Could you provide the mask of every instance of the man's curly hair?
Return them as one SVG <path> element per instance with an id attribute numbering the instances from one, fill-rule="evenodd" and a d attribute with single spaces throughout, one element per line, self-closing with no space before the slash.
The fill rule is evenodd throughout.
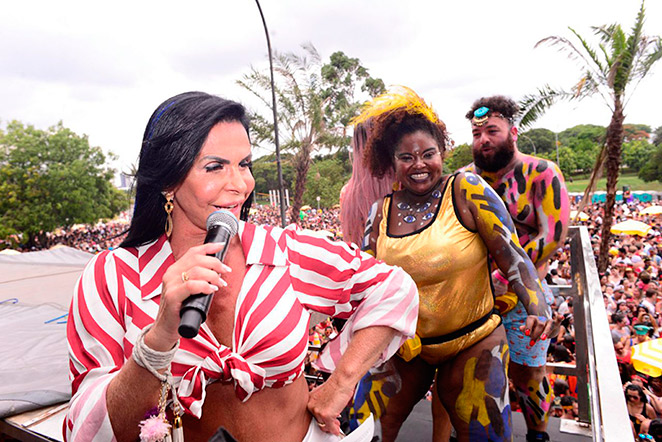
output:
<path id="1" fill-rule="evenodd" d="M 474 116 L 474 112 L 481 107 L 487 107 L 489 110 L 488 116 L 494 112 L 498 112 L 509 121 L 511 125 L 512 125 L 516 115 L 518 114 L 520 110 L 518 104 L 510 98 L 502 95 L 495 95 L 497 96 L 483 97 L 475 101 L 472 106 L 470 111 L 466 113 L 465 117 L 471 121 Z"/>
<path id="2" fill-rule="evenodd" d="M 440 119 L 437 123 L 432 122 L 425 116 L 419 113 L 413 113 L 405 107 L 401 107 L 383 113 L 372 118 L 372 132 L 366 143 L 364 155 L 364 161 L 374 176 L 381 177 L 394 167 L 394 157 L 396 148 L 404 136 L 418 131 L 422 131 L 433 137 L 438 145 L 442 156 L 450 142 L 445 125 Z"/>

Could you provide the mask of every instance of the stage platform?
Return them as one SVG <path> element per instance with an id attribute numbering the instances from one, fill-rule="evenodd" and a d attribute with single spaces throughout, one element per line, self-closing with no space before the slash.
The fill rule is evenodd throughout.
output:
<path id="1" fill-rule="evenodd" d="M 412 413 L 404 424 L 396 441 L 399 442 L 427 442 L 432 440 L 432 429 L 431 402 L 422 399 L 415 407 Z M 560 431 L 561 423 L 561 419 L 555 418 L 551 418 L 547 429 L 552 442 L 587 442 L 592 440 L 590 433 L 590 428 L 585 430 L 587 435 L 572 434 Z M 513 413 L 514 442 L 525 442 L 526 427 L 523 415 L 519 412 Z"/>

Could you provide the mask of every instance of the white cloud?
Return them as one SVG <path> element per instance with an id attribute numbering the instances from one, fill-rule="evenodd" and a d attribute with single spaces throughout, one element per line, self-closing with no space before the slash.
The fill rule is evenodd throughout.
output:
<path id="1" fill-rule="evenodd" d="M 0 31 L 0 121 L 16 119 L 45 128 L 61 120 L 72 130 L 89 135 L 91 143 L 121 155 L 120 168 L 127 168 L 137 157 L 144 127 L 154 108 L 168 97 L 187 90 L 203 90 L 254 105 L 254 101 L 234 82 L 253 65 L 266 66 L 266 42 L 257 6 L 251 1 L 118 1 L 107 3 L 68 0 L 57 2 L 28 0 L 3 4 Z M 476 97 L 501 93 L 517 98 L 547 83 L 568 88 L 578 77 L 576 66 L 553 48 L 532 48 L 537 41 L 549 35 L 569 35 L 568 25 L 589 37 L 590 26 L 619 22 L 629 30 L 639 8 L 639 1 L 605 0 L 558 0 L 552 3 L 526 0 L 457 2 L 425 0 L 419 2 L 327 0 L 261 0 L 275 50 L 296 51 L 303 42 L 313 42 L 324 59 L 337 49 L 360 59 L 373 75 L 382 78 L 388 84 L 406 84 L 414 89 L 435 107 L 457 143 L 468 142 L 470 133 L 464 114 Z M 557 131 L 582 123 L 608 125 L 610 113 L 605 104 L 596 99 L 552 108 L 537 126 Z M 662 98 L 659 86 L 662 70 L 660 64 L 642 84 L 628 106 L 626 122 L 661 126 L 662 122 L 658 108 Z M 646 34 L 662 33 L 662 2 L 647 2 Z"/>

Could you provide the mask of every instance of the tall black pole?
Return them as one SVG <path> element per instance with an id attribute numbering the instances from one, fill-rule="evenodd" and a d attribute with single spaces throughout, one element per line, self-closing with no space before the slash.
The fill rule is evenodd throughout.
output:
<path id="1" fill-rule="evenodd" d="M 255 0 L 261 16 L 265 32 L 267 42 L 271 81 L 272 102 L 274 125 L 274 139 L 275 143 L 277 167 L 278 181 L 278 189 L 281 218 L 281 226 L 285 228 L 286 222 L 285 201 L 283 189 L 283 182 L 278 132 L 277 107 L 274 82 L 274 78 L 272 58 L 272 53 L 269 34 L 267 26 L 259 1 Z"/>

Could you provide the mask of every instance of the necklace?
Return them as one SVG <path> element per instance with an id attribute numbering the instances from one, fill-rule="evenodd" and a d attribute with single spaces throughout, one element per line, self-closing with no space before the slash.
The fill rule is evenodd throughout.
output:
<path id="1" fill-rule="evenodd" d="M 435 189 L 430 195 L 426 201 L 412 204 L 410 204 L 404 201 L 399 202 L 396 206 L 400 213 L 398 213 L 398 217 L 402 217 L 402 219 L 405 223 L 412 224 L 416 222 L 420 219 L 419 225 L 422 225 L 434 216 L 434 212 L 438 205 L 438 203 L 441 197 L 441 192 L 439 189 Z M 398 225 L 403 225 L 399 221 Z"/>

